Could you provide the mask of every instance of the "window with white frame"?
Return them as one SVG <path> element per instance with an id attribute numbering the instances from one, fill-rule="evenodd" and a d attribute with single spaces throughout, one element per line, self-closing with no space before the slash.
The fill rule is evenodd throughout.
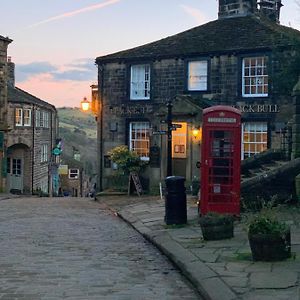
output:
<path id="1" fill-rule="evenodd" d="M 189 61 L 188 64 L 188 82 L 187 86 L 189 91 L 205 91 L 207 90 L 208 82 L 208 64 L 207 60 L 203 60 L 201 61 Z"/>
<path id="2" fill-rule="evenodd" d="M 268 131 L 267 124 L 266 122 L 250 122 L 248 123 L 243 123 L 242 130 L 242 158 L 245 159 L 251 156 L 261 152 L 267 150 Z"/>
<path id="3" fill-rule="evenodd" d="M 31 122 L 32 110 L 30 109 L 16 108 L 15 111 L 15 125 L 18 126 L 31 126 Z"/>
<path id="4" fill-rule="evenodd" d="M 15 125 L 18 126 L 23 126 L 23 112 L 22 108 L 16 108 L 15 111 Z"/>
<path id="5" fill-rule="evenodd" d="M 36 110 L 35 113 L 35 127 L 40 127 L 40 122 L 41 114 L 40 110 Z"/>
<path id="6" fill-rule="evenodd" d="M 268 76 L 267 61 L 267 57 L 262 56 L 260 57 L 248 57 L 243 59 L 242 68 L 242 93 L 243 97 L 264 97 L 268 96 Z"/>
<path id="7" fill-rule="evenodd" d="M 39 127 L 44 127 L 44 112 L 41 111 L 40 114 L 40 120 Z"/>
<path id="8" fill-rule="evenodd" d="M 48 128 L 49 128 L 49 113 L 44 111 L 43 113 L 42 111 L 42 117 L 43 121 L 41 127 Z"/>
<path id="9" fill-rule="evenodd" d="M 144 160 L 148 161 L 149 159 L 150 137 L 149 139 L 150 126 L 149 122 L 131 122 L 129 128 L 129 148 L 132 152 L 133 151 L 139 155 L 142 160 Z"/>
<path id="10" fill-rule="evenodd" d="M 23 125 L 26 126 L 31 126 L 31 109 L 24 109 L 23 112 L 23 117 L 24 121 Z"/>
<path id="11" fill-rule="evenodd" d="M 131 66 L 131 73 L 130 94 L 130 99 L 133 100 L 149 100 L 150 98 L 150 65 L 148 64 L 141 64 L 139 65 L 135 65 Z"/>
<path id="12" fill-rule="evenodd" d="M 72 179 L 78 179 L 79 177 L 79 169 L 69 169 L 69 178 Z"/>
<path id="13" fill-rule="evenodd" d="M 48 145 L 46 144 L 42 144 L 41 147 L 41 162 L 47 162 L 48 160 Z"/>

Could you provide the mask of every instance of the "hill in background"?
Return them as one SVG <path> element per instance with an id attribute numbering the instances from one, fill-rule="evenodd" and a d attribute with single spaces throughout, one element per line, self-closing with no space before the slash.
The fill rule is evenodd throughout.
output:
<path id="1" fill-rule="evenodd" d="M 63 145 L 62 164 L 71 164 L 74 159 L 74 154 L 79 152 L 81 165 L 84 169 L 85 173 L 92 177 L 96 174 L 96 165 L 97 145 L 96 147 L 97 125 L 94 116 L 90 113 L 83 112 L 78 108 L 72 108 L 64 107 L 62 108 L 57 108 L 59 120 L 59 136 L 62 140 Z"/>

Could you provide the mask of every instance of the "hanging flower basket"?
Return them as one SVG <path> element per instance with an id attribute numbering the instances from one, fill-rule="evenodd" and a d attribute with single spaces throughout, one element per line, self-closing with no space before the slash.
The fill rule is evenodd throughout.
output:
<path id="1" fill-rule="evenodd" d="M 226 215 L 215 213 L 208 213 L 207 215 L 200 217 L 199 223 L 202 231 L 203 239 L 206 240 L 218 240 L 232 238 L 234 234 L 234 229 L 233 222 L 234 224 L 234 219 L 232 215 Z"/>

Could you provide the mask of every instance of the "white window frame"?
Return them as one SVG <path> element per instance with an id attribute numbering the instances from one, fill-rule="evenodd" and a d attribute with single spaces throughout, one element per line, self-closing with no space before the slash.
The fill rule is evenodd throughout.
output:
<path id="1" fill-rule="evenodd" d="M 150 64 L 141 64 L 137 65 L 132 65 L 131 67 L 130 74 L 130 99 L 133 100 L 150 100 Z"/>
<path id="2" fill-rule="evenodd" d="M 79 169 L 73 168 L 71 169 L 69 169 L 68 174 L 69 179 L 79 179 L 79 174 L 80 176 Z"/>
<path id="3" fill-rule="evenodd" d="M 268 70 L 267 66 L 268 60 L 267 56 L 259 56 L 255 57 L 247 57 L 243 58 L 242 65 L 242 97 L 267 97 L 269 88 L 268 81 Z"/>
<path id="4" fill-rule="evenodd" d="M 35 127 L 40 127 L 40 122 L 41 114 L 40 110 L 36 110 L 35 113 Z"/>
<path id="5" fill-rule="evenodd" d="M 31 119 L 32 113 L 31 109 L 24 109 L 23 112 L 23 123 L 24 121 L 23 125 L 26 126 L 31 126 Z"/>
<path id="6" fill-rule="evenodd" d="M 45 121 L 44 116 L 44 111 L 41 111 L 40 122 L 40 126 L 38 126 L 43 128 L 44 126 L 44 119 Z"/>
<path id="7" fill-rule="evenodd" d="M 49 161 L 48 160 L 48 144 L 42 144 L 41 147 L 41 163 Z"/>
<path id="8" fill-rule="evenodd" d="M 141 160 L 148 161 L 149 161 L 150 141 L 150 123 L 146 121 L 139 121 L 137 122 L 130 122 L 129 127 L 129 149 L 139 155 Z M 147 146 L 143 147 L 139 147 L 140 144 L 144 144 Z"/>
<path id="9" fill-rule="evenodd" d="M 49 113 L 47 112 L 43 112 L 43 127 L 45 128 L 49 128 Z"/>
<path id="10" fill-rule="evenodd" d="M 15 111 L 15 125 L 18 126 L 23 126 L 23 109 L 21 108 L 16 108 Z"/>
<path id="11" fill-rule="evenodd" d="M 192 61 L 188 61 L 187 74 L 188 78 L 187 81 L 187 87 L 188 91 L 207 91 L 208 87 L 208 61 L 206 60 L 194 60 Z"/>
<path id="12" fill-rule="evenodd" d="M 267 122 L 251 122 L 247 123 L 243 123 L 242 126 L 242 159 L 244 159 L 261 152 L 267 150 L 268 131 L 268 127 Z M 251 140 L 248 138 L 247 142 L 245 139 L 246 134 L 248 134 L 248 136 L 252 135 L 254 138 L 254 140 Z M 248 150 L 245 150 L 246 146 L 247 143 L 249 145 Z M 267 139 L 263 140 L 263 136 L 267 137 L 265 138 Z"/>

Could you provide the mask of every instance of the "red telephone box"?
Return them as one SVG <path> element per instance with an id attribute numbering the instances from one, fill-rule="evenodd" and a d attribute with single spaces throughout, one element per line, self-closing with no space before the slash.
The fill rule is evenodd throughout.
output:
<path id="1" fill-rule="evenodd" d="M 201 151 L 201 187 L 200 210 L 200 214 L 204 215 L 209 212 L 229 213 L 236 215 L 240 215 L 240 175 L 241 153 L 241 112 L 233 107 L 227 106 L 213 106 L 203 110 L 203 126 L 202 133 L 203 139 Z"/>

